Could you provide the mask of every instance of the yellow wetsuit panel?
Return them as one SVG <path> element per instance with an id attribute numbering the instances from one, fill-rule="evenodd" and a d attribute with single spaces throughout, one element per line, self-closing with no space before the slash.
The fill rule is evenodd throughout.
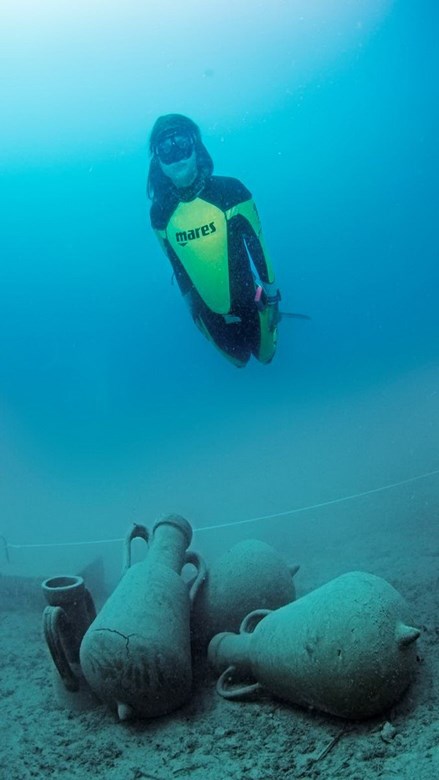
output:
<path id="1" fill-rule="evenodd" d="M 200 198 L 196 198 L 189 202 L 180 202 L 170 219 L 166 228 L 166 237 L 202 299 L 212 311 L 221 314 L 228 314 L 231 305 L 230 294 L 227 227 L 226 216 L 222 210 Z"/>

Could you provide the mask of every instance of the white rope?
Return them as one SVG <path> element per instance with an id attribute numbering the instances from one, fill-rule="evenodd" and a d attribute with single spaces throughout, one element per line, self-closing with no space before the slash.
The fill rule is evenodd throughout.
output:
<path id="1" fill-rule="evenodd" d="M 365 491 L 341 497 L 323 502 L 288 510 L 282 512 L 259 516 L 252 518 L 232 523 L 227 523 L 204 527 L 194 530 L 199 531 L 203 531 L 223 528 L 251 523 L 265 520 L 278 518 L 303 512 L 313 510 L 359 498 L 391 489 L 434 475 L 439 474 L 439 469 L 383 486 Z"/>
<path id="2" fill-rule="evenodd" d="M 119 543 L 124 541 L 123 537 L 117 538 L 97 540 L 64 542 L 41 543 L 27 544 L 13 544 L 7 543 L 8 549 L 20 549 L 27 548 L 25 549 L 38 548 L 65 547 L 69 547 L 91 545 L 106 544 Z"/>
<path id="3" fill-rule="evenodd" d="M 258 516 L 239 521 L 218 524 L 194 529 L 194 533 L 209 531 L 226 528 L 278 518 L 318 509 L 382 492 L 432 476 L 439 474 L 439 469 L 438 469 L 382 486 L 353 494 L 351 494 L 327 501 L 300 507 L 276 513 Z M 5 546 L 5 550 L 12 549 L 24 549 L 81 546 L 120 543 L 124 541 L 125 537 L 106 539 L 71 542 L 61 542 L 26 544 L 9 544 L 3 536 L 2 538 Z"/>

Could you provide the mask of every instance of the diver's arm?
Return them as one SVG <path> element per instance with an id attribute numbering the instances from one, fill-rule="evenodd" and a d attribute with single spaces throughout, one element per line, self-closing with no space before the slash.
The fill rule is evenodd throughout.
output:
<path id="1" fill-rule="evenodd" d="M 240 213 L 242 220 L 242 231 L 244 240 L 254 267 L 258 276 L 258 280 L 263 288 L 264 294 L 260 300 L 261 305 L 268 308 L 269 316 L 269 328 L 272 332 L 276 327 L 280 319 L 279 304 L 281 297 L 279 289 L 276 283 L 274 271 L 265 243 L 260 220 L 254 201 L 251 199 L 240 204 Z"/>
<path id="2" fill-rule="evenodd" d="M 247 220 L 243 220 L 243 236 L 251 259 L 258 276 L 264 287 L 272 287 L 275 283 L 275 274 L 267 248 L 264 239 L 261 226 L 258 218 L 256 224 L 252 224 Z"/>
<path id="3" fill-rule="evenodd" d="M 274 295 L 276 291 L 274 270 L 271 261 L 265 242 L 259 217 L 256 206 L 252 198 L 250 198 L 238 204 L 233 208 L 233 216 L 239 217 L 240 229 L 252 262 L 261 283 L 263 284 L 266 294 L 270 296 Z"/>

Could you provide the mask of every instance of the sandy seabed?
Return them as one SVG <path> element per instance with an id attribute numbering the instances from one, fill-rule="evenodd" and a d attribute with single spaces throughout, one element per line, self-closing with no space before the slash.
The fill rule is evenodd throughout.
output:
<path id="1" fill-rule="evenodd" d="M 357 537 L 346 545 L 335 562 L 334 549 L 339 547 L 337 539 L 326 539 L 323 551 L 317 534 L 313 534 L 314 548 L 304 536 L 297 546 L 312 563 L 309 573 L 296 576 L 299 597 L 316 585 L 349 568 L 346 563 L 352 559 L 364 569 L 385 577 L 407 598 L 422 634 L 418 644 L 418 662 L 415 677 L 403 699 L 390 711 L 377 718 L 357 724 L 287 705 L 268 696 L 244 703 L 223 700 L 215 693 L 215 682 L 202 662 L 196 668 L 193 697 L 185 707 L 168 717 L 145 722 L 121 723 L 104 707 L 77 714 L 58 707 L 51 684 L 51 662 L 42 635 L 40 609 L 1 610 L 1 720 L 0 777 L 10 780 L 27 780 L 31 778 L 83 778 L 171 780 L 175 778 L 199 780 L 207 777 L 213 780 L 262 780 L 270 778 L 348 778 L 352 780 L 406 778 L 429 780 L 439 777 L 439 538 L 435 547 L 431 543 L 431 512 L 424 509 L 400 535 L 379 524 L 369 527 L 359 550 Z"/>
<path id="2" fill-rule="evenodd" d="M 298 434 L 285 431 L 285 442 L 275 442 L 285 492 L 270 479 L 270 494 L 288 508 L 293 486 L 296 494 L 307 489 L 303 463 L 307 456 L 317 502 L 334 495 L 352 467 L 352 481 L 360 491 L 354 501 L 315 504 L 320 509 L 269 523 L 237 526 L 210 537 L 199 550 L 196 533 L 194 547 L 210 561 L 222 543 L 225 549 L 243 538 L 259 538 L 281 551 L 289 563 L 301 564 L 295 581 L 298 598 L 346 571 L 363 570 L 383 577 L 397 589 L 410 605 L 414 624 L 421 629 L 414 680 L 403 697 L 390 711 L 364 722 L 350 722 L 276 701 L 267 694 L 246 702 L 223 701 L 215 691 L 215 681 L 203 660 L 195 666 L 193 695 L 187 705 L 164 719 L 121 723 L 103 706 L 80 713 L 72 713 L 58 705 L 52 685 L 53 666 L 42 634 L 40 582 L 34 581 L 32 594 L 4 590 L 9 567 L 5 566 L 0 577 L 0 702 L 1 710 L 0 777 L 9 780 L 40 778 L 146 780 L 292 780 L 296 778 L 352 780 L 433 779 L 439 778 L 439 473 L 434 470 L 438 439 L 437 370 L 421 382 L 419 375 L 399 396 L 393 388 L 371 398 L 370 412 L 363 399 L 341 409 L 333 419 L 325 412 L 326 439 L 320 434 L 307 448 L 297 446 Z M 253 464 L 243 451 L 221 461 L 224 478 L 239 470 L 242 463 Z M 248 517 L 250 490 L 244 490 L 241 516 Z M 370 487 L 391 482 L 389 490 L 360 492 L 369 482 Z M 220 506 L 221 488 L 218 496 L 205 496 Z M 42 572 L 50 572 L 44 561 L 38 556 Z M 409 477 L 398 484 L 395 473 Z M 310 441 L 308 430 L 302 441 Z M 362 455 L 363 471 L 358 469 Z"/>

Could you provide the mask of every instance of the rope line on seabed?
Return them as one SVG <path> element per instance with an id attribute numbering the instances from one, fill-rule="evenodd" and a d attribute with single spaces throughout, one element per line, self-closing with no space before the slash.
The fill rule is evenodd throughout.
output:
<path id="1" fill-rule="evenodd" d="M 194 528 L 194 534 L 207 531 L 233 527 L 265 520 L 274 519 L 304 512 L 314 510 L 360 498 L 392 489 L 432 476 L 439 474 L 439 469 L 438 469 L 382 486 L 353 494 L 322 502 L 275 513 L 258 516 L 238 521 Z M 18 549 L 62 547 L 68 547 L 92 545 L 120 543 L 124 541 L 125 537 L 85 541 L 67 542 L 38 543 L 32 544 L 9 544 L 3 535 L 0 537 L 3 542 L 5 553 L 8 560 L 8 549 Z"/>

